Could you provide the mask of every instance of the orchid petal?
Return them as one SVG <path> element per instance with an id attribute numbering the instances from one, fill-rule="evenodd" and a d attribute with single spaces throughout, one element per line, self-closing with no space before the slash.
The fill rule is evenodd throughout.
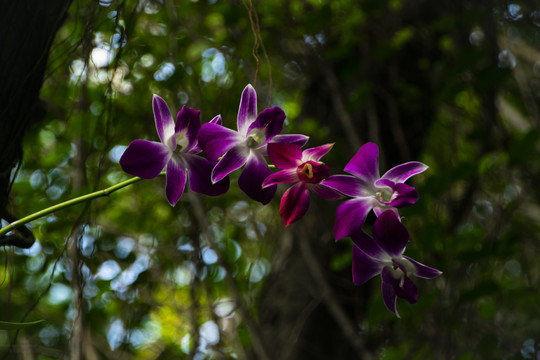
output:
<path id="1" fill-rule="evenodd" d="M 385 173 L 382 177 L 382 179 L 388 179 L 393 181 L 397 183 L 401 183 L 404 182 L 411 177 L 426 170 L 428 166 L 420 162 L 414 161 L 412 162 L 408 162 L 394 167 Z"/>
<path id="2" fill-rule="evenodd" d="M 186 181 L 186 173 L 185 166 L 180 162 L 178 162 L 172 159 L 167 163 L 166 176 L 166 197 L 169 202 L 173 207 L 177 203 L 181 196 L 184 190 Z"/>
<path id="3" fill-rule="evenodd" d="M 326 144 L 321 146 L 308 149 L 304 150 L 302 154 L 302 160 L 303 162 L 310 161 L 318 161 L 331 150 L 334 145 L 334 143 L 330 143 L 332 144 Z"/>
<path id="4" fill-rule="evenodd" d="M 377 240 L 368 235 L 362 230 L 354 231 L 350 236 L 355 246 L 359 248 L 362 252 L 371 257 L 372 259 L 384 261 L 389 259 L 389 257 L 384 250 L 380 246 Z"/>
<path id="5" fill-rule="evenodd" d="M 339 199 L 343 197 L 341 194 L 334 190 L 322 184 L 306 184 L 308 190 L 321 197 L 328 200 L 334 200 Z"/>
<path id="6" fill-rule="evenodd" d="M 262 186 L 263 182 L 268 176 L 272 174 L 263 156 L 256 152 L 252 151 L 247 161 L 247 163 L 238 180 L 239 187 L 252 199 L 260 202 L 264 205 L 268 204 L 272 199 L 277 189 L 277 186 L 270 186 L 263 189 Z"/>
<path id="7" fill-rule="evenodd" d="M 225 154 L 213 169 L 211 178 L 214 183 L 216 183 L 235 170 L 239 169 L 241 167 L 247 162 L 250 152 L 249 148 L 243 144 L 241 144 L 232 148 L 228 151 Z"/>
<path id="8" fill-rule="evenodd" d="M 175 126 L 174 121 L 166 102 L 162 98 L 157 95 L 153 95 L 153 110 L 155 119 L 156 129 L 160 139 L 162 143 L 168 146 L 173 151 L 176 147 L 176 140 L 174 136 L 175 130 L 174 132 Z"/>
<path id="9" fill-rule="evenodd" d="M 249 127 L 247 131 L 246 136 L 254 129 L 259 129 L 264 131 L 265 138 L 263 142 L 258 146 L 263 146 L 269 143 L 275 135 L 279 134 L 282 130 L 284 121 L 286 116 L 282 109 L 276 106 L 264 110 L 258 115 L 256 119 Z"/>
<path id="10" fill-rule="evenodd" d="M 161 143 L 144 140 L 134 140 L 129 145 L 121 157 L 119 163 L 123 171 L 133 176 L 137 176 L 146 179 L 152 179 L 158 176 L 169 160 L 171 156 L 171 152 L 168 147 Z"/>
<path id="11" fill-rule="evenodd" d="M 347 237 L 353 233 L 361 230 L 367 216 L 372 207 L 372 198 L 356 198 L 345 202 L 338 206 L 336 213 L 334 228 L 334 233 L 336 241 L 342 238 Z"/>
<path id="12" fill-rule="evenodd" d="M 378 217 L 374 224 L 372 232 L 373 234 L 373 238 L 378 242 L 380 247 L 388 254 L 393 257 L 397 257 L 401 256 L 409 239 L 409 235 L 407 230 L 396 215 L 392 210 L 386 210 Z"/>
<path id="13" fill-rule="evenodd" d="M 309 137 L 301 134 L 280 134 L 273 137 L 271 143 L 291 144 L 295 144 L 301 147 L 305 145 L 309 139 Z"/>
<path id="14" fill-rule="evenodd" d="M 388 267 L 384 267 L 381 272 L 382 284 L 382 294 L 384 303 L 388 310 L 392 312 L 398 317 L 400 317 L 398 313 L 396 308 L 396 304 L 397 296 L 395 291 L 394 284 L 398 280 L 393 277 L 391 271 Z"/>
<path id="15" fill-rule="evenodd" d="M 356 246 L 365 254 L 375 260 L 387 261 L 391 258 L 388 255 L 380 245 L 377 241 L 378 240 L 373 238 L 367 234 L 362 230 L 355 232 L 351 234 L 351 239 Z"/>
<path id="16" fill-rule="evenodd" d="M 191 190 L 198 193 L 201 193 L 208 196 L 216 196 L 221 195 L 227 192 L 229 188 L 229 177 L 226 177 L 214 184 L 211 180 L 211 174 L 215 165 L 216 164 L 200 156 L 188 154 L 184 154 L 183 158 L 185 159 L 189 175 L 189 185 Z"/>
<path id="17" fill-rule="evenodd" d="M 394 289 L 397 296 L 406 300 L 411 304 L 417 303 L 418 293 L 416 286 L 412 280 L 409 277 L 405 276 L 400 282 Z"/>
<path id="18" fill-rule="evenodd" d="M 353 245 L 352 254 L 352 271 L 353 283 L 358 286 L 363 284 L 375 276 L 381 273 L 382 266 L 379 262 L 374 260 L 370 257 L 363 253 L 360 249 Z"/>
<path id="19" fill-rule="evenodd" d="M 395 182 L 391 181 L 393 180 L 385 179 L 379 179 L 374 182 L 374 184 L 375 186 L 380 187 L 389 187 L 393 192 L 396 186 Z"/>
<path id="20" fill-rule="evenodd" d="M 371 186 L 361 179 L 353 176 L 347 175 L 333 175 L 328 178 L 321 183 L 348 196 L 355 197 L 359 197 L 368 196 L 372 195 Z"/>
<path id="21" fill-rule="evenodd" d="M 183 135 L 187 141 L 187 144 L 181 144 L 186 147 L 181 151 L 188 152 L 199 152 L 200 150 L 197 145 L 198 141 L 197 138 L 198 132 L 201 126 L 200 119 L 200 111 L 190 108 L 184 105 L 177 115 L 177 119 L 175 127 L 175 135 L 180 133 L 185 132 Z M 180 145 L 177 138 L 177 146 Z"/>
<path id="22" fill-rule="evenodd" d="M 402 256 L 407 260 L 410 261 L 414 266 L 415 267 L 415 271 L 414 275 L 418 277 L 426 279 L 430 279 L 435 278 L 442 274 L 442 272 L 436 269 L 427 266 L 410 258 L 406 256 Z"/>
<path id="23" fill-rule="evenodd" d="M 288 226 L 292 223 L 300 219 L 307 211 L 309 207 L 309 193 L 307 189 L 303 183 L 298 183 L 287 190 L 284 194 L 281 200 L 280 209 L 280 214 L 285 225 Z"/>
<path id="24" fill-rule="evenodd" d="M 248 84 L 244 89 L 242 93 L 238 114 L 237 121 L 237 128 L 239 133 L 245 138 L 247 135 L 247 130 L 249 127 L 255 120 L 257 116 L 257 97 L 256 92 L 252 85 Z"/>
<path id="25" fill-rule="evenodd" d="M 350 173 L 369 183 L 372 183 L 379 178 L 378 159 L 378 146 L 375 144 L 370 142 L 363 145 L 344 168 L 345 171 Z"/>
<path id="26" fill-rule="evenodd" d="M 266 177 L 262 184 L 263 188 L 281 183 L 295 183 L 299 181 L 298 175 L 297 174 L 296 169 L 289 169 L 285 170 L 281 170 Z"/>
<path id="27" fill-rule="evenodd" d="M 397 183 L 394 191 L 394 195 L 392 200 L 390 201 L 389 205 L 396 208 L 399 208 L 414 204 L 418 199 L 418 193 L 415 188 L 403 183 Z"/>
<path id="28" fill-rule="evenodd" d="M 220 157 L 226 152 L 235 146 L 245 141 L 237 132 L 217 124 L 211 123 L 206 123 L 201 126 L 198 134 L 199 144 L 203 150 L 207 158 L 212 161 L 216 161 Z"/>
<path id="29" fill-rule="evenodd" d="M 302 157 L 302 152 L 301 148 L 297 145 L 293 144 L 282 144 L 268 143 L 268 155 L 273 165 L 280 169 L 296 169 L 296 167 L 300 165 Z"/>
<path id="30" fill-rule="evenodd" d="M 284 134 L 282 135 L 278 134 L 271 139 L 268 143 L 285 144 L 294 144 L 302 147 L 306 144 L 310 137 L 304 135 L 296 134 Z M 262 155 L 267 156 L 268 154 L 266 149 L 267 145 L 263 145 L 256 148 Z"/>
<path id="31" fill-rule="evenodd" d="M 221 115 L 218 115 L 214 117 L 209 123 L 215 124 L 218 125 L 222 125 L 222 119 Z"/>

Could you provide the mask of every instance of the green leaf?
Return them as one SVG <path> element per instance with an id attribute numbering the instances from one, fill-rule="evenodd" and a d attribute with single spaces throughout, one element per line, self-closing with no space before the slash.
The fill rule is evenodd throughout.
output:
<path id="1" fill-rule="evenodd" d="M 8 322 L 0 321 L 0 329 L 3 330 L 15 330 L 40 324 L 46 322 L 43 320 L 37 320 L 39 321 L 29 322 L 22 322 L 24 323 L 16 322 Z"/>

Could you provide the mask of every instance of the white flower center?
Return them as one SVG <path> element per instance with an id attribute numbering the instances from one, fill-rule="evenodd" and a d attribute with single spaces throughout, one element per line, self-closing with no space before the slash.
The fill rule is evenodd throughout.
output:
<path id="1" fill-rule="evenodd" d="M 246 143 L 249 148 L 256 148 L 261 145 L 264 141 L 265 140 L 265 136 L 264 132 L 260 129 L 252 129 L 248 135 L 246 139 Z"/>
<path id="2" fill-rule="evenodd" d="M 394 261 L 398 263 L 404 267 L 406 271 L 405 275 L 410 276 L 410 275 L 415 273 L 416 270 L 414 264 L 405 258 L 403 257 L 399 257 L 401 258 L 394 258 Z M 393 264 L 392 265 L 392 269 L 398 269 L 395 271 L 399 271 L 400 274 L 403 274 L 403 272 L 397 265 Z"/>
<path id="3" fill-rule="evenodd" d="M 391 201 L 394 193 L 391 188 L 384 186 L 386 187 L 378 187 L 376 192 L 375 193 L 375 197 L 381 202 L 387 203 Z"/>
<path id="4" fill-rule="evenodd" d="M 189 145 L 189 141 L 186 136 L 187 130 L 188 129 L 185 129 L 180 132 L 175 134 L 176 140 L 176 147 L 174 150 L 175 153 L 179 153 L 184 151 L 187 147 Z"/>

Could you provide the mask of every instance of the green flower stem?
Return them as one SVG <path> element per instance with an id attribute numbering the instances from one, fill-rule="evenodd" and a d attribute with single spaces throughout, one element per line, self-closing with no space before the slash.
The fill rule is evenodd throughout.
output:
<path id="1" fill-rule="evenodd" d="M 15 221 L 8 225 L 0 229 L 0 237 L 5 236 L 8 232 L 35 220 L 60 210 L 82 203 L 96 199 L 96 198 L 108 196 L 114 192 L 145 179 L 134 177 L 124 181 L 105 189 L 101 190 L 75 198 L 39 211 Z M 160 176 L 165 174 L 165 172 L 160 172 Z"/>

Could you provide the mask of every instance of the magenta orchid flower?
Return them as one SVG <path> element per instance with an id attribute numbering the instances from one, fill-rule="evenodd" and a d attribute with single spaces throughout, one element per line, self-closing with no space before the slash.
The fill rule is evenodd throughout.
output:
<path id="1" fill-rule="evenodd" d="M 279 183 L 297 183 L 285 192 L 281 200 L 280 209 L 280 213 L 284 223 L 287 226 L 301 218 L 307 211 L 309 207 L 309 190 L 326 199 L 337 199 L 342 197 L 339 193 L 320 183 L 330 175 L 330 168 L 319 160 L 334 147 L 332 143 L 302 151 L 299 145 L 293 144 L 276 144 L 270 143 L 268 146 L 268 155 L 273 164 L 278 168 L 282 170 L 268 176 L 264 181 L 262 185 L 264 187 L 275 185 Z"/>
<path id="2" fill-rule="evenodd" d="M 416 161 L 404 163 L 389 170 L 381 177 L 379 176 L 378 149 L 377 145 L 373 143 L 365 143 L 346 166 L 344 170 L 353 175 L 334 175 L 325 180 L 322 184 L 354 198 L 340 205 L 337 210 L 334 231 L 336 240 L 343 238 L 360 231 L 370 210 L 373 209 L 378 217 L 383 211 L 391 209 L 398 215 L 397 209 L 415 203 L 418 199 L 418 193 L 414 188 L 404 183 L 410 177 L 424 171 L 428 168 L 425 164 Z"/>
<path id="3" fill-rule="evenodd" d="M 373 238 L 361 231 L 350 236 L 354 242 L 353 251 L 352 275 L 354 285 L 360 285 L 381 273 L 383 301 L 386 307 L 399 317 L 396 307 L 397 296 L 403 298 L 412 304 L 416 303 L 418 295 L 417 288 L 409 276 L 414 275 L 419 278 L 430 279 L 438 277 L 442 272 L 427 266 L 403 255 L 406 246 L 409 240 L 409 235 L 407 230 L 393 210 L 387 210 L 382 212 L 375 222 L 372 230 Z"/>
<path id="4" fill-rule="evenodd" d="M 189 184 L 192 191 L 211 196 L 217 196 L 227 192 L 229 185 L 229 179 L 224 177 L 220 182 L 215 183 L 211 182 L 211 173 L 215 163 L 197 155 L 201 150 L 198 145 L 197 136 L 200 126 L 199 112 L 184 105 L 177 115 L 176 125 L 166 102 L 160 97 L 154 94 L 153 105 L 156 127 L 161 142 L 156 142 L 144 140 L 135 140 L 130 143 L 119 161 L 121 167 L 128 174 L 146 179 L 154 179 L 166 166 L 166 196 L 170 204 L 174 206 L 182 195 L 187 180 L 186 169 L 189 175 Z M 221 124 L 221 119 L 218 115 L 210 123 Z"/>
<path id="5" fill-rule="evenodd" d="M 199 142 L 207 158 L 213 161 L 219 160 L 212 172 L 211 178 L 213 182 L 218 182 L 232 172 L 246 165 L 238 180 L 239 187 L 251 198 L 264 204 L 269 203 L 275 194 L 276 186 L 269 187 L 263 190 L 261 186 L 263 181 L 271 172 L 264 158 L 266 154 L 266 147 L 269 142 L 294 143 L 303 146 L 309 138 L 303 135 L 277 135 L 281 132 L 286 115 L 280 107 L 267 108 L 257 115 L 257 100 L 256 91 L 251 85 L 247 85 L 243 91 L 240 103 L 237 121 L 237 131 L 232 130 L 218 124 L 204 124 L 199 131 Z"/>

